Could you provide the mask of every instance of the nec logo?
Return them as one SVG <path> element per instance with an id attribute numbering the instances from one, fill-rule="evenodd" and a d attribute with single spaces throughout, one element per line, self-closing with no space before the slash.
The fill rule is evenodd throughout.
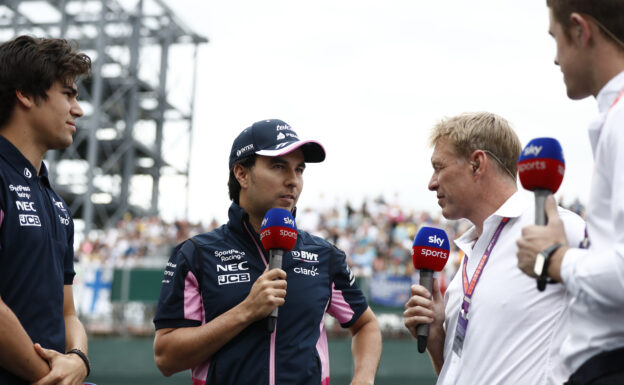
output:
<path id="1" fill-rule="evenodd" d="M 294 227 L 295 225 L 295 221 L 292 219 L 288 217 L 285 217 L 283 218 L 284 224 L 289 225 Z"/>
<path id="2" fill-rule="evenodd" d="M 539 146 L 531 145 L 524 149 L 523 154 L 525 156 L 532 155 L 537 157 L 541 151 L 543 147 L 544 146 Z"/>
<path id="3" fill-rule="evenodd" d="M 248 273 L 241 273 L 237 274 L 231 274 L 219 275 L 218 278 L 218 284 L 221 285 L 239 283 L 250 282 L 250 274 Z"/>
<path id="4" fill-rule="evenodd" d="M 41 223 L 39 217 L 36 215 L 32 215 L 20 214 L 19 216 L 19 220 L 20 226 L 34 226 L 41 227 Z"/>
<path id="5" fill-rule="evenodd" d="M 247 262 L 248 261 L 244 261 L 239 263 L 228 264 L 224 266 L 217 264 L 217 272 L 233 272 L 249 270 L 250 269 L 246 266 Z"/>
<path id="6" fill-rule="evenodd" d="M 430 243 L 434 243 L 442 247 L 443 243 L 444 243 L 444 239 L 437 237 L 437 235 L 433 235 L 428 237 L 428 242 Z"/>
<path id="7" fill-rule="evenodd" d="M 16 201 L 16 203 L 18 210 L 23 211 L 37 212 L 37 211 L 34 207 L 34 202 L 28 202 L 20 201 Z"/>

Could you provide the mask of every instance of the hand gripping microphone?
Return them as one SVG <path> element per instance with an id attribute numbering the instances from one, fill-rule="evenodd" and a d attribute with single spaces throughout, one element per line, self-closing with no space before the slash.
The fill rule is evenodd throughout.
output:
<path id="1" fill-rule="evenodd" d="M 264 249 L 269 251 L 269 269 L 281 268 L 284 251 L 292 250 L 295 245 L 297 238 L 297 230 L 294 218 L 288 210 L 280 208 L 273 208 L 268 210 L 263 219 L 261 226 L 260 236 Z M 278 308 L 276 307 L 271 313 L 268 319 L 267 329 L 271 334 L 274 330 L 278 314 Z"/>
<path id="2" fill-rule="evenodd" d="M 414 267 L 420 271 L 420 285 L 424 286 L 432 294 L 433 284 L 433 272 L 442 270 L 448 260 L 450 249 L 448 237 L 444 230 L 432 227 L 422 226 L 416 236 L 413 245 L 413 249 L 412 256 Z M 429 324 L 420 324 L 417 326 L 418 350 L 422 354 L 426 349 L 429 332 Z"/>
<path id="3" fill-rule="evenodd" d="M 562 148 L 559 142 L 553 138 L 535 138 L 529 142 L 522 151 L 518 161 L 518 169 L 520 181 L 524 188 L 534 192 L 535 196 L 535 225 L 547 225 L 547 220 L 545 210 L 545 200 L 548 194 L 554 194 L 558 189 L 562 182 L 565 170 L 565 163 Z"/>

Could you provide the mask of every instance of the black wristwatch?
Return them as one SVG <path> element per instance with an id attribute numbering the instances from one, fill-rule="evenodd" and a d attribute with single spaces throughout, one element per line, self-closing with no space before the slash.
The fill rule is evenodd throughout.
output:
<path id="1" fill-rule="evenodd" d="M 537 287 L 539 291 L 544 291 L 548 280 L 548 268 L 552 255 L 563 245 L 559 243 L 550 246 L 540 252 L 537 256 L 535 262 L 534 268 L 534 272 L 537 276 Z"/>
<path id="2" fill-rule="evenodd" d="M 88 377 L 90 373 L 91 368 L 90 367 L 90 363 L 88 358 L 86 354 L 80 350 L 78 349 L 72 349 L 66 352 L 66 354 L 75 354 L 79 356 L 84 363 L 86 367 L 87 371 L 87 373 L 86 377 Z"/>

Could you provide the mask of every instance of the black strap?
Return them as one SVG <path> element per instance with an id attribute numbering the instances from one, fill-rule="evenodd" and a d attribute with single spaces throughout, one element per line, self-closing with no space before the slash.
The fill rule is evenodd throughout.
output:
<path id="1" fill-rule="evenodd" d="M 624 372 L 624 347 L 614 350 L 600 353 L 592 357 L 588 360 L 578 369 L 572 375 L 566 384 L 570 385 L 583 384 L 590 384 L 594 381 L 604 376 Z"/>
<path id="2" fill-rule="evenodd" d="M 196 272 L 195 277 L 198 283 L 200 293 L 202 298 L 204 298 L 203 292 L 202 277 L 202 261 L 203 259 L 201 254 L 200 247 L 196 240 L 193 237 L 188 239 L 193 243 L 194 247 L 194 251 L 193 255 L 195 256 L 194 261 L 195 259 L 195 266 Z"/>
<path id="3" fill-rule="evenodd" d="M 329 265 L 328 269 L 329 281 L 329 300 L 327 308 L 329 309 L 331 305 L 332 296 L 333 292 L 332 283 L 333 285 L 333 270 L 334 250 L 334 246 L 331 246 L 331 250 L 329 258 Z"/>

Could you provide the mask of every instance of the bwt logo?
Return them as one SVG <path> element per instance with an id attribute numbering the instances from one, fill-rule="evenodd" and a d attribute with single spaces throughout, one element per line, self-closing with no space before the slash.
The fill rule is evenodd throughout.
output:
<path id="1" fill-rule="evenodd" d="M 219 275 L 218 278 L 218 284 L 221 285 L 239 283 L 250 282 L 250 274 L 248 273 L 243 273 L 239 274 L 233 274 Z"/>
<path id="2" fill-rule="evenodd" d="M 309 252 L 307 251 L 291 251 L 291 252 L 293 259 L 301 260 L 307 262 L 318 262 L 318 254 Z"/>
<path id="3" fill-rule="evenodd" d="M 440 246 L 438 247 L 442 247 L 444 240 L 443 238 L 439 238 L 437 235 L 433 235 L 428 237 L 428 242 L 430 243 L 434 243 L 438 245 Z"/>
<path id="4" fill-rule="evenodd" d="M 530 145 L 524 149 L 523 155 L 525 156 L 532 155 L 536 157 L 538 156 L 541 151 L 543 147 L 544 146 L 540 146 Z"/>
<path id="5" fill-rule="evenodd" d="M 32 215 L 20 214 L 19 217 L 20 226 L 34 226 L 41 227 L 41 223 L 39 217 L 36 215 Z"/>
<path id="6" fill-rule="evenodd" d="M 427 248 L 423 248 L 421 251 L 421 255 L 425 257 L 436 257 L 444 259 L 448 259 L 448 252 L 439 250 L 434 250 Z"/>
<path id="7" fill-rule="evenodd" d="M 283 220 L 284 220 L 284 224 L 289 225 L 294 227 L 295 225 L 295 221 L 292 219 L 288 217 L 284 217 Z"/>

